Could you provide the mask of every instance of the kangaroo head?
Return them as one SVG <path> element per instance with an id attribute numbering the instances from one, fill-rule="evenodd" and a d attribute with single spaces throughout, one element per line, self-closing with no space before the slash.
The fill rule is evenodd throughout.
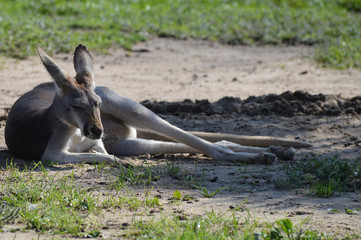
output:
<path id="1" fill-rule="evenodd" d="M 103 128 L 100 116 L 100 109 L 101 99 L 94 91 L 95 86 L 94 82 L 92 57 L 86 47 L 80 44 L 76 49 L 74 53 L 74 67 L 77 75 L 74 78 L 67 73 L 50 57 L 40 48 L 38 48 L 39 55 L 45 67 L 55 82 L 56 89 L 56 93 L 53 104 L 55 109 L 55 112 L 61 121 L 70 127 L 75 128 L 79 128 L 85 136 L 91 139 L 97 139 L 101 138 L 103 132 Z"/>

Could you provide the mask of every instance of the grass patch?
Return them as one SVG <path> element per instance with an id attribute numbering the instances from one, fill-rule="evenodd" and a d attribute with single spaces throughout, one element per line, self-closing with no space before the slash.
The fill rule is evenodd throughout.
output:
<path id="1" fill-rule="evenodd" d="M 288 189 L 306 187 L 311 195 L 314 195 L 320 197 L 331 197 L 335 192 L 350 191 L 355 191 L 361 189 L 361 163 L 360 165 L 361 158 L 354 161 L 349 161 L 341 159 L 337 156 L 331 157 L 307 157 L 290 165 L 286 166 L 287 175 L 287 179 L 279 179 L 275 181 L 276 188 L 284 188 Z"/>
<path id="2" fill-rule="evenodd" d="M 126 167 L 120 164 L 116 164 L 115 166 L 109 173 L 118 178 L 119 179 L 115 182 L 115 186 L 121 186 L 119 187 L 125 186 L 128 184 L 137 184 L 137 185 L 141 184 L 149 186 L 150 185 L 154 182 L 158 180 L 159 177 L 158 172 L 159 174 L 159 170 L 156 165 L 151 165 L 144 161 L 141 165 L 137 166 L 130 167 Z"/>
<path id="3" fill-rule="evenodd" d="M 190 186 L 194 188 L 198 188 L 204 181 L 204 169 L 203 171 L 203 175 L 200 179 L 196 179 L 195 176 L 185 169 L 184 170 L 182 165 L 177 157 L 173 157 L 171 161 L 166 160 L 166 163 L 163 165 L 159 165 L 151 164 L 144 160 L 140 165 L 129 168 L 124 166 L 120 164 L 115 166 L 111 170 L 106 171 L 117 178 L 117 181 L 113 182 L 111 187 L 119 190 L 123 188 L 127 188 L 129 186 L 141 185 L 149 187 L 155 184 L 160 179 L 170 179 L 174 180 L 183 185 Z"/>
<path id="4" fill-rule="evenodd" d="M 214 197 L 217 193 L 226 188 L 227 187 L 222 187 L 218 189 L 213 192 L 209 192 L 206 187 L 196 186 L 196 187 L 198 191 L 202 196 L 206 198 L 210 198 Z"/>
<path id="5" fill-rule="evenodd" d="M 317 49 L 315 53 L 315 60 L 320 63 L 324 66 L 336 68 L 340 69 L 349 68 L 361 68 L 361 38 L 355 38 L 357 39 L 349 38 L 342 38 L 338 39 L 334 39 L 324 44 Z"/>
<path id="6" fill-rule="evenodd" d="M 319 46 L 314 58 L 323 65 L 342 69 L 351 67 L 356 68 L 361 68 L 360 44 L 361 30 L 360 1 L 332 0 L 286 0 L 250 1 L 246 0 L 236 1 L 210 0 L 201 1 L 181 0 L 156 0 L 152 1 L 140 0 L 122 1 L 110 0 L 106 1 L 96 0 L 90 2 L 86 1 L 44 0 L 18 0 L 14 1 L 0 0 L 0 54 L 18 58 L 24 58 L 35 53 L 35 46 L 40 45 L 49 53 L 69 52 L 80 42 L 87 45 L 90 49 L 104 52 L 115 44 L 129 50 L 135 42 L 146 40 L 151 35 L 164 37 L 204 39 L 231 44 L 302 44 Z"/>
<path id="7" fill-rule="evenodd" d="M 40 233 L 57 234 L 62 237 L 78 237 L 97 238 L 106 237 L 106 229 L 111 228 L 118 237 L 129 239 L 283 239 L 333 239 L 330 235 L 311 230 L 302 223 L 298 226 L 289 219 L 280 219 L 274 222 L 256 218 L 247 207 L 233 208 L 224 212 L 208 211 L 202 216 L 188 214 L 183 211 L 162 212 L 167 205 L 174 209 L 178 207 L 172 202 L 176 201 L 180 204 L 191 201 L 194 197 L 184 196 L 178 191 L 174 191 L 172 200 L 167 202 L 152 194 L 152 187 L 140 194 L 136 194 L 129 189 L 133 185 L 143 184 L 148 187 L 150 172 L 157 172 L 161 178 L 174 179 L 174 167 L 167 165 L 159 168 L 145 164 L 136 170 L 138 177 L 125 179 L 121 188 L 112 189 L 107 188 L 112 181 L 119 182 L 118 176 L 113 175 L 109 166 L 95 165 L 85 171 L 107 177 L 104 190 L 94 187 L 88 188 L 82 185 L 73 172 L 59 172 L 51 173 L 39 164 L 30 169 L 19 170 L 16 166 L 10 164 L 3 172 L 0 182 L 0 233 L 7 224 L 21 223 L 27 227 L 16 231 L 24 231 L 32 229 Z M 106 213 L 115 214 L 111 219 L 120 219 L 121 227 L 114 225 L 107 225 Z M 121 220 L 130 216 L 132 216 L 132 220 Z M 150 212 L 160 212 L 156 215 L 149 215 Z M 114 166 L 115 171 L 119 171 L 119 166 Z M 176 170 L 176 176 L 183 176 Z M 219 190 L 208 194 L 215 195 Z M 305 224 L 309 220 L 305 219 Z"/>
<path id="8" fill-rule="evenodd" d="M 181 220 L 176 217 L 172 218 L 166 217 L 145 221 L 141 220 L 133 222 L 125 235 L 126 238 L 149 239 L 251 239 L 306 239 L 334 239 L 332 235 L 327 234 L 305 229 L 304 222 L 297 226 L 289 219 L 281 219 L 271 223 L 263 222 L 249 215 L 245 217 L 238 217 L 234 214 L 230 213 L 227 214 L 210 211 L 203 217 L 185 220 Z"/>
<path id="9" fill-rule="evenodd" d="M 12 221 L 17 218 L 20 222 L 25 223 L 28 229 L 33 229 L 39 232 L 46 232 L 51 230 L 54 233 L 69 234 L 73 236 L 79 236 L 83 237 L 88 236 L 90 229 L 97 229 L 97 223 L 91 220 L 91 216 L 98 211 L 97 202 L 97 198 L 82 188 L 73 183 L 73 175 L 64 176 L 60 178 L 48 176 L 45 171 L 41 172 L 34 171 L 39 165 L 30 170 L 26 169 L 22 171 L 11 165 L 6 169 L 6 177 L 0 186 L 1 193 L 0 198 L 1 209 L 7 209 L 9 213 L 1 211 L 2 221 Z"/>

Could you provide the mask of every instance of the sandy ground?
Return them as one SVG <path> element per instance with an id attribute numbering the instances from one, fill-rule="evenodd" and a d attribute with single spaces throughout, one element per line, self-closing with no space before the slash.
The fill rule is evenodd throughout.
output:
<path id="1" fill-rule="evenodd" d="M 322 68 L 312 61 L 311 57 L 314 49 L 310 47 L 271 46 L 261 47 L 226 46 L 211 42 L 187 40 L 156 39 L 133 46 L 133 52 L 125 52 L 120 49 L 113 49 L 109 55 L 94 54 L 96 80 L 97 84 L 110 87 L 118 93 L 138 101 L 148 100 L 157 101 L 181 101 L 185 99 L 207 99 L 212 102 L 226 96 L 245 98 L 267 94 L 280 94 L 286 91 L 302 90 L 314 94 L 338 95 L 342 98 L 351 98 L 361 94 L 361 71 L 352 69 L 341 71 Z M 267 221 L 288 217 L 297 223 L 309 217 L 309 223 L 306 227 L 344 236 L 353 233 L 361 234 L 361 214 L 351 215 L 344 213 L 344 208 L 353 209 L 361 208 L 361 193 L 342 193 L 327 199 L 312 197 L 298 191 L 283 191 L 275 189 L 273 181 L 284 174 L 282 161 L 273 166 L 253 166 L 241 167 L 234 163 L 221 163 L 213 162 L 201 155 L 182 155 L 177 157 L 183 166 L 195 176 L 204 177 L 204 186 L 213 191 L 224 186 L 228 187 L 213 198 L 204 198 L 194 189 L 184 186 L 175 180 L 168 182 L 162 181 L 155 184 L 154 195 L 160 194 L 163 205 L 162 215 L 178 211 L 190 217 L 203 215 L 210 210 L 225 211 L 235 206 L 245 206 L 257 218 Z M 307 154 L 338 155 L 352 159 L 361 156 L 361 126 L 360 115 L 340 114 L 336 116 L 303 115 L 290 117 L 275 115 L 250 116 L 239 114 L 222 115 L 216 114 L 209 116 L 201 113 L 175 116 L 164 114 L 161 116 L 183 129 L 222 132 L 250 135 L 269 135 L 310 141 L 314 146 L 310 149 L 300 149 L 295 158 L 300 159 Z M 6 149 L 3 133 L 6 120 L 6 111 L 20 95 L 38 84 L 51 80 L 36 56 L 23 61 L 4 58 L 0 59 L 0 145 L 0 149 Z M 113 222 L 104 232 L 104 236 L 117 237 L 117 226 L 131 220 L 136 213 L 129 213 L 122 215 L 118 211 L 104 215 L 103 223 Z M 85 186 L 99 184 L 104 176 L 93 171 L 93 166 L 88 166 L 89 172 L 76 166 L 71 166 L 79 176 L 77 181 Z M 198 200 L 175 207 L 167 200 L 175 190 L 181 190 L 182 194 L 196 196 Z M 62 54 L 54 57 L 66 70 L 73 73 L 71 54 Z M 172 158 L 167 156 L 143 156 L 132 159 L 141 163 L 144 159 L 162 164 Z M 17 239 L 33 237 L 37 239 L 37 233 L 31 232 L 17 232 Z M 13 232 L 0 233 L 0 239 L 14 238 Z M 8 156 L 4 151 L 1 156 L 2 166 Z M 135 187 L 134 191 L 138 191 L 141 197 L 145 189 Z M 330 214 L 329 208 L 338 209 L 340 213 Z M 246 216 L 248 211 L 237 213 Z"/>

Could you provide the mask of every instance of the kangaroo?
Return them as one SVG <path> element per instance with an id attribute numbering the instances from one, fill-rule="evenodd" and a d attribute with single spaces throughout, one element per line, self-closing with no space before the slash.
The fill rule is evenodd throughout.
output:
<path id="1" fill-rule="evenodd" d="M 5 139 L 9 150 L 15 155 L 22 158 L 56 162 L 60 164 L 73 163 L 114 163 L 123 161 L 114 156 L 165 153 L 191 153 L 196 152 L 203 153 L 216 160 L 233 160 L 248 163 L 273 163 L 279 156 L 283 158 L 294 158 L 294 148 L 273 147 L 264 147 L 270 145 L 280 145 L 290 147 L 310 147 L 308 143 L 280 138 L 264 137 L 247 137 L 228 134 L 217 134 L 197 132 L 187 132 L 170 124 L 137 102 L 119 95 L 107 87 L 95 87 L 92 56 L 85 46 L 80 44 L 75 50 L 73 59 L 76 76 L 72 77 L 65 71 L 49 56 L 38 46 L 38 53 L 43 64 L 54 81 L 41 84 L 23 95 L 15 102 L 10 111 L 5 129 Z M 243 142 L 251 146 L 258 145 L 263 147 L 247 147 L 237 144 Z"/>

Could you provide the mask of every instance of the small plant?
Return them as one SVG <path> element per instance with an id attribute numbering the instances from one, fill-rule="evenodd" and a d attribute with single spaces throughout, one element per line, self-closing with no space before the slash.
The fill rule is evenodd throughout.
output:
<path id="1" fill-rule="evenodd" d="M 0 205 L 0 227 L 4 224 L 18 217 L 18 216 L 20 209 L 21 208 L 15 207 L 11 207 L 3 203 L 1 204 Z"/>
<path id="2" fill-rule="evenodd" d="M 282 219 L 276 221 L 270 232 L 264 235 L 264 239 L 282 239 L 284 238 L 284 234 L 286 235 L 286 239 L 300 239 L 292 235 L 296 232 L 295 231 L 292 221 L 289 219 Z M 302 233 L 300 230 L 300 234 L 302 234 Z"/>
<path id="3" fill-rule="evenodd" d="M 108 194 L 107 194 L 101 205 L 101 207 L 106 208 L 115 208 L 119 206 L 118 203 L 117 198 L 115 196 Z"/>
<path id="4" fill-rule="evenodd" d="M 141 166 L 128 167 L 122 166 L 124 165 L 117 164 L 112 171 L 108 172 L 111 174 L 117 177 L 118 178 L 117 182 L 119 183 L 115 184 L 119 186 L 123 186 L 127 183 L 132 184 L 139 184 L 150 185 L 155 181 L 157 181 L 160 176 L 158 175 L 154 176 L 153 173 L 154 171 L 151 165 L 145 164 L 139 165 Z"/>
<path id="5" fill-rule="evenodd" d="M 358 211 L 357 210 L 353 210 L 351 209 L 345 208 L 345 213 L 351 215 L 357 215 L 358 213 Z"/>
<path id="6" fill-rule="evenodd" d="M 133 211 L 137 210 L 142 206 L 145 204 L 135 196 L 133 195 L 127 195 L 125 196 L 120 196 L 118 197 L 118 201 L 117 206 L 127 207 L 129 210 Z"/>
<path id="7" fill-rule="evenodd" d="M 26 169 L 22 171 L 13 166 L 6 171 L 5 183 L 0 185 L 0 201 L 1 205 L 0 212 L 0 218 L 2 223 L 6 223 L 9 219 L 13 220 L 20 219 L 29 229 L 33 229 L 40 232 L 44 232 L 50 230 L 54 233 L 66 233 L 75 236 L 86 236 L 88 230 L 97 231 L 98 225 L 88 217 L 98 211 L 98 203 L 96 198 L 88 191 L 74 184 L 74 174 L 67 175 L 61 178 L 50 177 L 48 174 L 44 174 L 45 169 L 40 169 L 44 172 L 40 174 L 36 171 Z"/>
<path id="8" fill-rule="evenodd" d="M 186 184 L 190 186 L 195 185 L 196 180 L 197 181 L 194 175 L 187 170 L 185 170 L 185 175 L 183 176 L 183 180 L 185 183 Z"/>
<path id="9" fill-rule="evenodd" d="M 155 219 L 155 218 L 148 221 L 134 220 L 131 225 L 126 238 L 151 239 L 259 239 L 274 240 L 287 239 L 291 240 L 304 239 L 334 239 L 334 236 L 330 236 L 325 233 L 315 231 L 302 228 L 302 225 L 297 226 L 289 219 L 282 219 L 278 220 L 273 223 L 261 223 L 253 219 L 245 219 L 238 217 L 233 214 L 229 215 L 217 212 L 213 210 L 206 213 L 206 217 L 186 218 L 178 218 L 180 217 L 168 218 L 164 217 Z"/>
<path id="10" fill-rule="evenodd" d="M 181 200 L 182 199 L 182 195 L 180 191 L 179 190 L 175 190 L 177 191 L 174 191 L 173 196 L 173 198 L 177 200 Z"/>
<path id="11" fill-rule="evenodd" d="M 209 192 L 206 187 L 195 187 L 199 190 L 197 190 L 202 196 L 206 198 L 210 198 L 214 197 L 217 193 L 226 188 L 227 187 L 223 187 L 218 189 L 213 192 Z"/>
<path id="12" fill-rule="evenodd" d="M 333 195 L 335 191 L 339 190 L 339 183 L 335 182 L 333 179 L 327 182 L 317 181 L 311 183 L 311 185 L 309 191 L 310 194 L 319 197 L 327 198 L 332 196 Z"/>
<path id="13" fill-rule="evenodd" d="M 88 233 L 88 237 L 92 238 L 96 238 L 100 237 L 101 233 L 102 232 L 95 230 L 93 230 Z"/>
<path id="14" fill-rule="evenodd" d="M 361 188 L 361 163 L 360 165 L 361 158 L 353 161 L 341 159 L 337 156 L 331 157 L 316 157 L 312 158 L 308 157 L 285 167 L 287 174 L 287 179 L 279 179 L 275 181 L 275 186 L 278 188 L 293 188 L 308 187 L 310 194 L 320 197 L 330 197 L 337 191 L 355 191 Z"/>
<path id="15" fill-rule="evenodd" d="M 95 169 L 98 174 L 108 166 L 105 162 L 103 162 L 99 163 L 93 164 Z"/>
<path id="16" fill-rule="evenodd" d="M 190 201 L 194 200 L 194 197 L 193 196 L 189 196 L 189 195 L 182 196 L 181 192 L 178 190 L 176 190 L 176 192 L 175 190 L 171 199 L 173 200 L 184 201 Z"/>
<path id="17" fill-rule="evenodd" d="M 147 194 L 145 201 L 145 206 L 153 207 L 157 206 L 161 206 L 160 201 L 159 203 L 159 198 L 157 197 L 151 197 L 148 195 Z"/>
<path id="18" fill-rule="evenodd" d="M 181 179 L 181 174 L 182 166 L 177 165 L 173 163 L 169 163 L 168 159 L 166 162 L 165 168 L 164 166 L 165 173 L 172 177 L 173 178 L 178 180 Z"/>

